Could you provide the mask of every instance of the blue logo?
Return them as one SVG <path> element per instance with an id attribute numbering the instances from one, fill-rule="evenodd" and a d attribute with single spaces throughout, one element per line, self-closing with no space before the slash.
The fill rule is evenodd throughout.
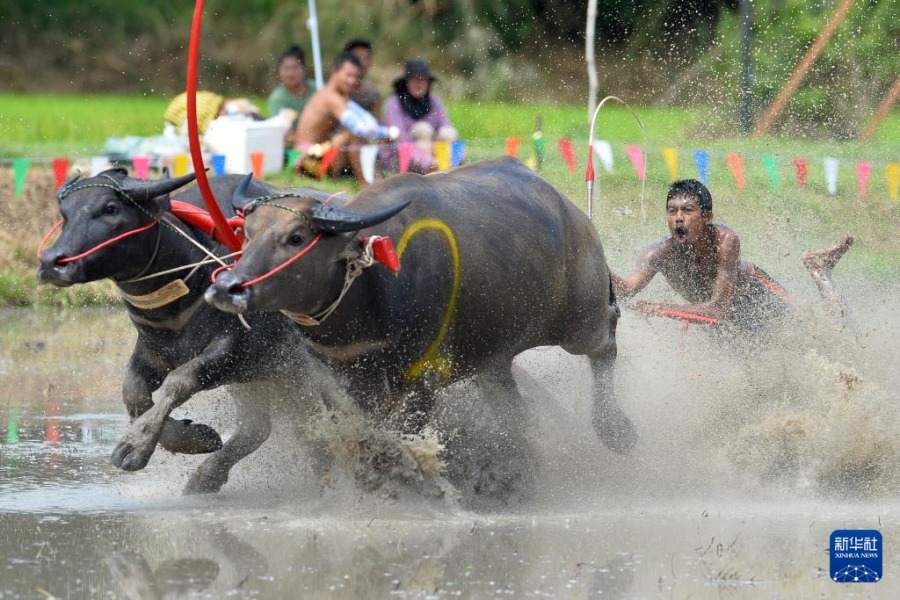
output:
<path id="1" fill-rule="evenodd" d="M 840 583 L 872 583 L 880 581 L 882 576 L 883 554 L 882 534 L 876 530 L 835 530 L 830 536 L 830 574 L 833 581 Z"/>

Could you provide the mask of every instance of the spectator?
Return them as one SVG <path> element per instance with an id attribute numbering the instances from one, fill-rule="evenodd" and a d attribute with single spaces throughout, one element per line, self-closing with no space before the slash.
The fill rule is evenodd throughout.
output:
<path id="1" fill-rule="evenodd" d="M 335 60 L 332 72 L 325 86 L 313 94 L 302 114 L 295 132 L 295 149 L 300 150 L 301 154 L 293 166 L 298 173 L 317 178 L 323 169 L 333 176 L 339 175 L 348 165 L 351 169 L 362 187 L 368 185 L 363 175 L 360 160 L 360 146 L 372 139 L 390 139 L 396 137 L 397 132 L 379 124 L 376 118 L 351 99 L 350 94 L 355 89 L 360 71 L 359 63 L 352 54 L 344 52 Z"/>
<path id="2" fill-rule="evenodd" d="M 432 153 L 432 142 L 436 140 L 452 142 L 458 138 L 458 133 L 450 121 L 443 103 L 439 97 L 431 93 L 431 86 L 436 80 L 424 61 L 417 59 L 406 62 L 404 76 L 394 81 L 393 85 L 394 93 L 386 100 L 384 119 L 384 125 L 397 127 L 399 131 L 398 142 L 415 142 L 416 146 L 409 164 L 409 171 L 427 173 L 435 170 L 437 166 Z M 397 158 L 396 145 L 383 153 L 383 161 L 391 168 L 396 168 Z"/>
<path id="3" fill-rule="evenodd" d="M 351 99 L 372 114 L 377 116 L 381 114 L 382 94 L 366 80 L 372 63 L 373 46 L 368 40 L 356 38 L 348 41 L 343 50 L 352 54 L 360 64 L 360 75 L 357 86 L 351 95 Z"/>
<path id="4" fill-rule="evenodd" d="M 298 122 L 302 112 L 315 90 L 315 82 L 307 77 L 305 54 L 302 48 L 296 45 L 292 45 L 281 53 L 278 59 L 277 68 L 279 78 L 281 83 L 270 93 L 268 100 L 269 117 L 273 117 L 285 110 L 290 111 L 291 125 L 286 141 L 289 146 L 293 144 L 292 133 Z"/>

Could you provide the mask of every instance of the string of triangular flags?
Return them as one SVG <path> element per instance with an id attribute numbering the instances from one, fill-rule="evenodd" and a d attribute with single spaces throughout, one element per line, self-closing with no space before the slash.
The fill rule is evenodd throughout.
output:
<path id="1" fill-rule="evenodd" d="M 444 170 L 461 164 L 464 160 L 467 141 L 435 141 L 432 147 L 435 161 L 439 170 Z M 742 190 L 746 187 L 745 156 L 738 152 L 727 152 L 722 156 L 738 190 Z M 708 185 L 712 160 L 721 157 L 704 150 L 692 150 L 690 155 L 698 179 Z M 378 154 L 383 145 L 364 145 L 359 147 L 364 178 L 374 182 Z M 47 162 L 40 159 L 17 158 L 10 161 L 0 159 L 0 163 L 12 162 L 15 181 L 15 196 L 20 197 L 24 189 L 28 169 L 32 162 Z M 760 160 L 773 191 L 782 187 L 779 172 L 779 159 L 774 155 L 750 156 L 746 160 Z M 870 179 L 875 166 L 871 160 L 855 161 L 855 172 L 858 196 L 865 197 L 868 193 Z M 822 164 L 828 194 L 837 194 L 841 160 L 831 157 L 823 157 Z M 647 150 L 659 152 L 671 180 L 678 180 L 681 167 L 678 149 L 673 146 Z M 889 196 L 892 201 L 900 201 L 900 162 L 888 162 L 884 169 Z M 597 139 L 593 144 L 593 151 L 603 168 L 611 174 L 614 169 L 614 155 L 612 143 Z M 646 178 L 644 150 L 640 145 L 626 144 L 624 150 L 639 180 Z M 532 153 L 523 161 L 532 168 L 540 170 L 544 159 L 544 139 L 541 132 L 535 132 L 532 141 Z M 795 156 L 791 161 L 797 188 L 807 188 L 810 159 Z M 560 137 L 556 143 L 561 156 L 571 173 L 575 173 L 577 168 L 573 140 Z M 162 159 L 163 166 L 168 166 L 176 177 L 188 173 L 192 167 L 187 153 Z M 413 142 L 396 143 L 400 173 L 407 171 L 416 146 Z M 57 187 L 61 186 L 68 176 L 71 163 L 69 158 L 59 157 L 51 160 Z M 152 159 L 147 156 L 134 156 L 132 161 L 135 177 L 143 179 L 149 175 Z M 265 154 L 261 152 L 249 152 L 249 163 L 255 176 L 262 178 Z M 518 158 L 522 148 L 522 139 L 518 137 L 505 138 L 506 154 Z M 222 154 L 213 154 L 210 163 L 214 175 L 225 174 L 226 156 Z M 320 175 L 324 175 L 331 163 L 338 155 L 339 150 L 335 148 L 325 154 L 320 162 Z M 103 156 L 90 158 L 92 176 L 108 167 L 108 158 Z M 299 151 L 289 150 L 287 164 L 292 166 L 299 155 Z M 468 144 L 489 143 L 496 144 L 497 139 L 469 140 Z"/>

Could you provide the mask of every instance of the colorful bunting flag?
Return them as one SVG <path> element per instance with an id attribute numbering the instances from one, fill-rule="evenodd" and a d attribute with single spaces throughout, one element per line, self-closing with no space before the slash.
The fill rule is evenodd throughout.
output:
<path id="1" fill-rule="evenodd" d="M 614 166 L 614 159 L 612 149 L 610 143 L 604 140 L 598 140 L 593 143 L 594 151 L 604 168 L 608 173 L 612 173 Z"/>
<path id="2" fill-rule="evenodd" d="M 465 154 L 465 145 L 463 141 L 459 140 L 455 140 L 452 144 L 451 151 L 451 166 L 454 167 L 459 166 L 463 162 Z"/>
<path id="3" fill-rule="evenodd" d="M 515 157 L 517 158 L 521 141 L 520 137 L 509 137 L 506 141 L 506 152 L 508 156 Z"/>
<path id="4" fill-rule="evenodd" d="M 18 158 L 13 161 L 13 165 L 15 185 L 15 197 L 19 198 L 23 192 L 30 161 L 26 158 Z"/>
<path id="5" fill-rule="evenodd" d="M 776 191 L 780 189 L 780 184 L 777 164 L 774 156 L 767 155 L 762 158 L 762 160 L 765 170 L 770 182 L 771 187 Z"/>
<path id="6" fill-rule="evenodd" d="M 446 170 L 450 168 L 451 164 L 451 158 L 450 143 L 447 141 L 436 141 L 433 146 L 433 152 L 435 160 L 436 161 L 438 170 Z"/>
<path id="7" fill-rule="evenodd" d="M 858 193 L 861 198 L 864 198 L 867 194 L 868 184 L 872 166 L 870 162 L 862 161 L 857 163 L 856 169 L 858 188 Z"/>
<path id="8" fill-rule="evenodd" d="M 545 155 L 545 140 L 541 131 L 535 131 L 533 135 L 533 144 L 536 162 L 536 169 L 538 170 L 542 169 Z"/>
<path id="9" fill-rule="evenodd" d="M 145 179 L 149 176 L 150 160 L 149 156 L 134 156 L 132 159 L 132 164 L 134 171 L 135 177 L 139 179 Z"/>
<path id="10" fill-rule="evenodd" d="M 55 178 L 56 189 L 59 189 L 65 182 L 67 178 L 69 166 L 69 159 L 65 158 L 55 158 L 52 162 L 52 166 Z"/>
<path id="11" fill-rule="evenodd" d="M 839 165 L 839 160 L 835 158 L 827 157 L 823 159 L 824 174 L 825 176 L 827 190 L 830 195 L 835 195 L 837 192 L 837 184 Z"/>
<path id="12" fill-rule="evenodd" d="M 318 179 L 322 179 L 326 174 L 331 165 L 339 155 L 341 149 L 337 147 L 333 147 L 325 151 L 320 162 L 318 174 Z"/>
<path id="13" fill-rule="evenodd" d="M 708 185 L 708 177 L 709 157 L 706 151 L 698 150 L 693 152 L 693 157 L 700 181 L 705 185 Z"/>
<path id="14" fill-rule="evenodd" d="M 367 183 L 372 184 L 375 180 L 375 168 L 379 145 L 369 144 L 367 145 L 363 145 L 360 149 L 360 159 L 363 177 Z"/>
<path id="15" fill-rule="evenodd" d="M 265 154 L 261 151 L 249 152 L 249 160 L 254 177 L 261 180 L 263 177 Z"/>
<path id="16" fill-rule="evenodd" d="M 671 181 L 674 181 L 678 179 L 678 160 L 677 149 L 670 147 L 663 147 L 661 151 Z"/>
<path id="17" fill-rule="evenodd" d="M 574 150 L 572 140 L 564 138 L 560 138 L 558 141 L 558 146 L 561 154 L 570 172 L 571 173 L 575 173 L 576 169 Z"/>
<path id="18" fill-rule="evenodd" d="M 886 171 L 888 182 L 889 197 L 893 201 L 900 199 L 900 163 L 896 162 L 887 164 Z"/>
<path id="19" fill-rule="evenodd" d="M 295 150 L 292 148 L 287 151 L 287 161 L 284 166 L 285 173 L 294 173 L 294 165 L 297 164 L 297 160 L 303 152 L 299 150 Z M 217 154 L 213 154 L 213 171 L 216 167 L 216 156 L 220 156 Z M 222 155 L 222 171 L 225 172 L 225 157 Z"/>
<path id="20" fill-rule="evenodd" d="M 174 177 L 180 177 L 186 175 L 188 172 L 189 156 L 186 154 L 178 154 L 174 156 L 173 163 L 173 173 Z"/>
<path id="21" fill-rule="evenodd" d="M 415 151 L 416 145 L 412 142 L 401 142 L 398 146 L 399 173 L 404 173 L 408 171 L 410 161 Z"/>
<path id="22" fill-rule="evenodd" d="M 744 172 L 743 165 L 743 160 L 740 154 L 731 152 L 726 155 L 726 162 L 732 174 L 738 189 L 743 190 L 745 186 Z"/>
<path id="23" fill-rule="evenodd" d="M 798 188 L 803 189 L 806 187 L 807 179 L 807 163 L 805 159 L 797 157 L 792 161 L 795 169 L 795 174 Z"/>
<path id="24" fill-rule="evenodd" d="M 107 158 L 103 156 L 96 156 L 91 158 L 91 176 L 95 176 L 111 167 Z"/>
<path id="25" fill-rule="evenodd" d="M 221 176 L 225 175 L 226 171 L 226 155 L 222 154 L 213 154 L 211 158 L 213 173 L 217 176 Z M 292 151 L 290 152 L 295 152 L 299 155 L 299 151 Z M 293 165 L 293 162 L 290 163 Z"/>
<path id="26" fill-rule="evenodd" d="M 627 145 L 626 149 L 629 159 L 635 170 L 639 180 L 644 180 L 646 175 L 644 157 L 641 147 L 636 145 Z"/>

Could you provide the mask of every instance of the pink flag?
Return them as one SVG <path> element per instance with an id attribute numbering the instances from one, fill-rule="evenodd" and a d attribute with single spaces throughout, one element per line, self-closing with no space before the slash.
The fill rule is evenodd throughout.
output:
<path id="1" fill-rule="evenodd" d="M 806 187 L 807 169 L 807 160 L 798 157 L 793 160 L 793 164 L 795 168 L 795 172 L 798 188 L 804 189 Z"/>
<path id="2" fill-rule="evenodd" d="M 574 150 L 572 141 L 569 139 L 558 139 L 558 146 L 563 158 L 567 165 L 570 173 L 575 173 L 576 169 Z"/>
<path id="3" fill-rule="evenodd" d="M 148 156 L 134 156 L 132 159 L 132 163 L 136 179 L 146 179 L 149 174 L 150 160 Z"/>
<path id="4" fill-rule="evenodd" d="M 249 157 L 253 174 L 257 179 L 261 179 L 263 176 L 263 170 L 265 154 L 260 151 L 249 152 Z"/>
<path id="5" fill-rule="evenodd" d="M 645 169 L 643 153 L 640 147 L 636 145 L 627 145 L 626 150 L 630 160 L 640 181 L 645 179 Z"/>
<path id="6" fill-rule="evenodd" d="M 410 161 L 414 153 L 416 146 L 415 142 L 402 142 L 398 144 L 399 164 L 399 169 L 400 173 L 404 173 L 408 171 Z"/>
<path id="7" fill-rule="evenodd" d="M 865 197 L 867 194 L 869 178 L 872 166 L 870 162 L 858 162 L 856 166 L 856 170 L 858 186 L 858 192 L 860 197 Z"/>
<path id="8" fill-rule="evenodd" d="M 737 153 L 728 153 L 726 156 L 726 162 L 733 175 L 736 185 L 739 190 L 743 190 L 745 186 L 743 163 L 742 157 Z"/>
<path id="9" fill-rule="evenodd" d="M 58 189 L 66 182 L 70 161 L 66 158 L 57 158 L 52 160 L 52 166 L 55 177 L 56 188 Z"/>
<path id="10" fill-rule="evenodd" d="M 514 157 L 518 157 L 519 148 L 522 140 L 518 137 L 511 137 L 506 139 L 506 152 L 508 156 Z"/>

